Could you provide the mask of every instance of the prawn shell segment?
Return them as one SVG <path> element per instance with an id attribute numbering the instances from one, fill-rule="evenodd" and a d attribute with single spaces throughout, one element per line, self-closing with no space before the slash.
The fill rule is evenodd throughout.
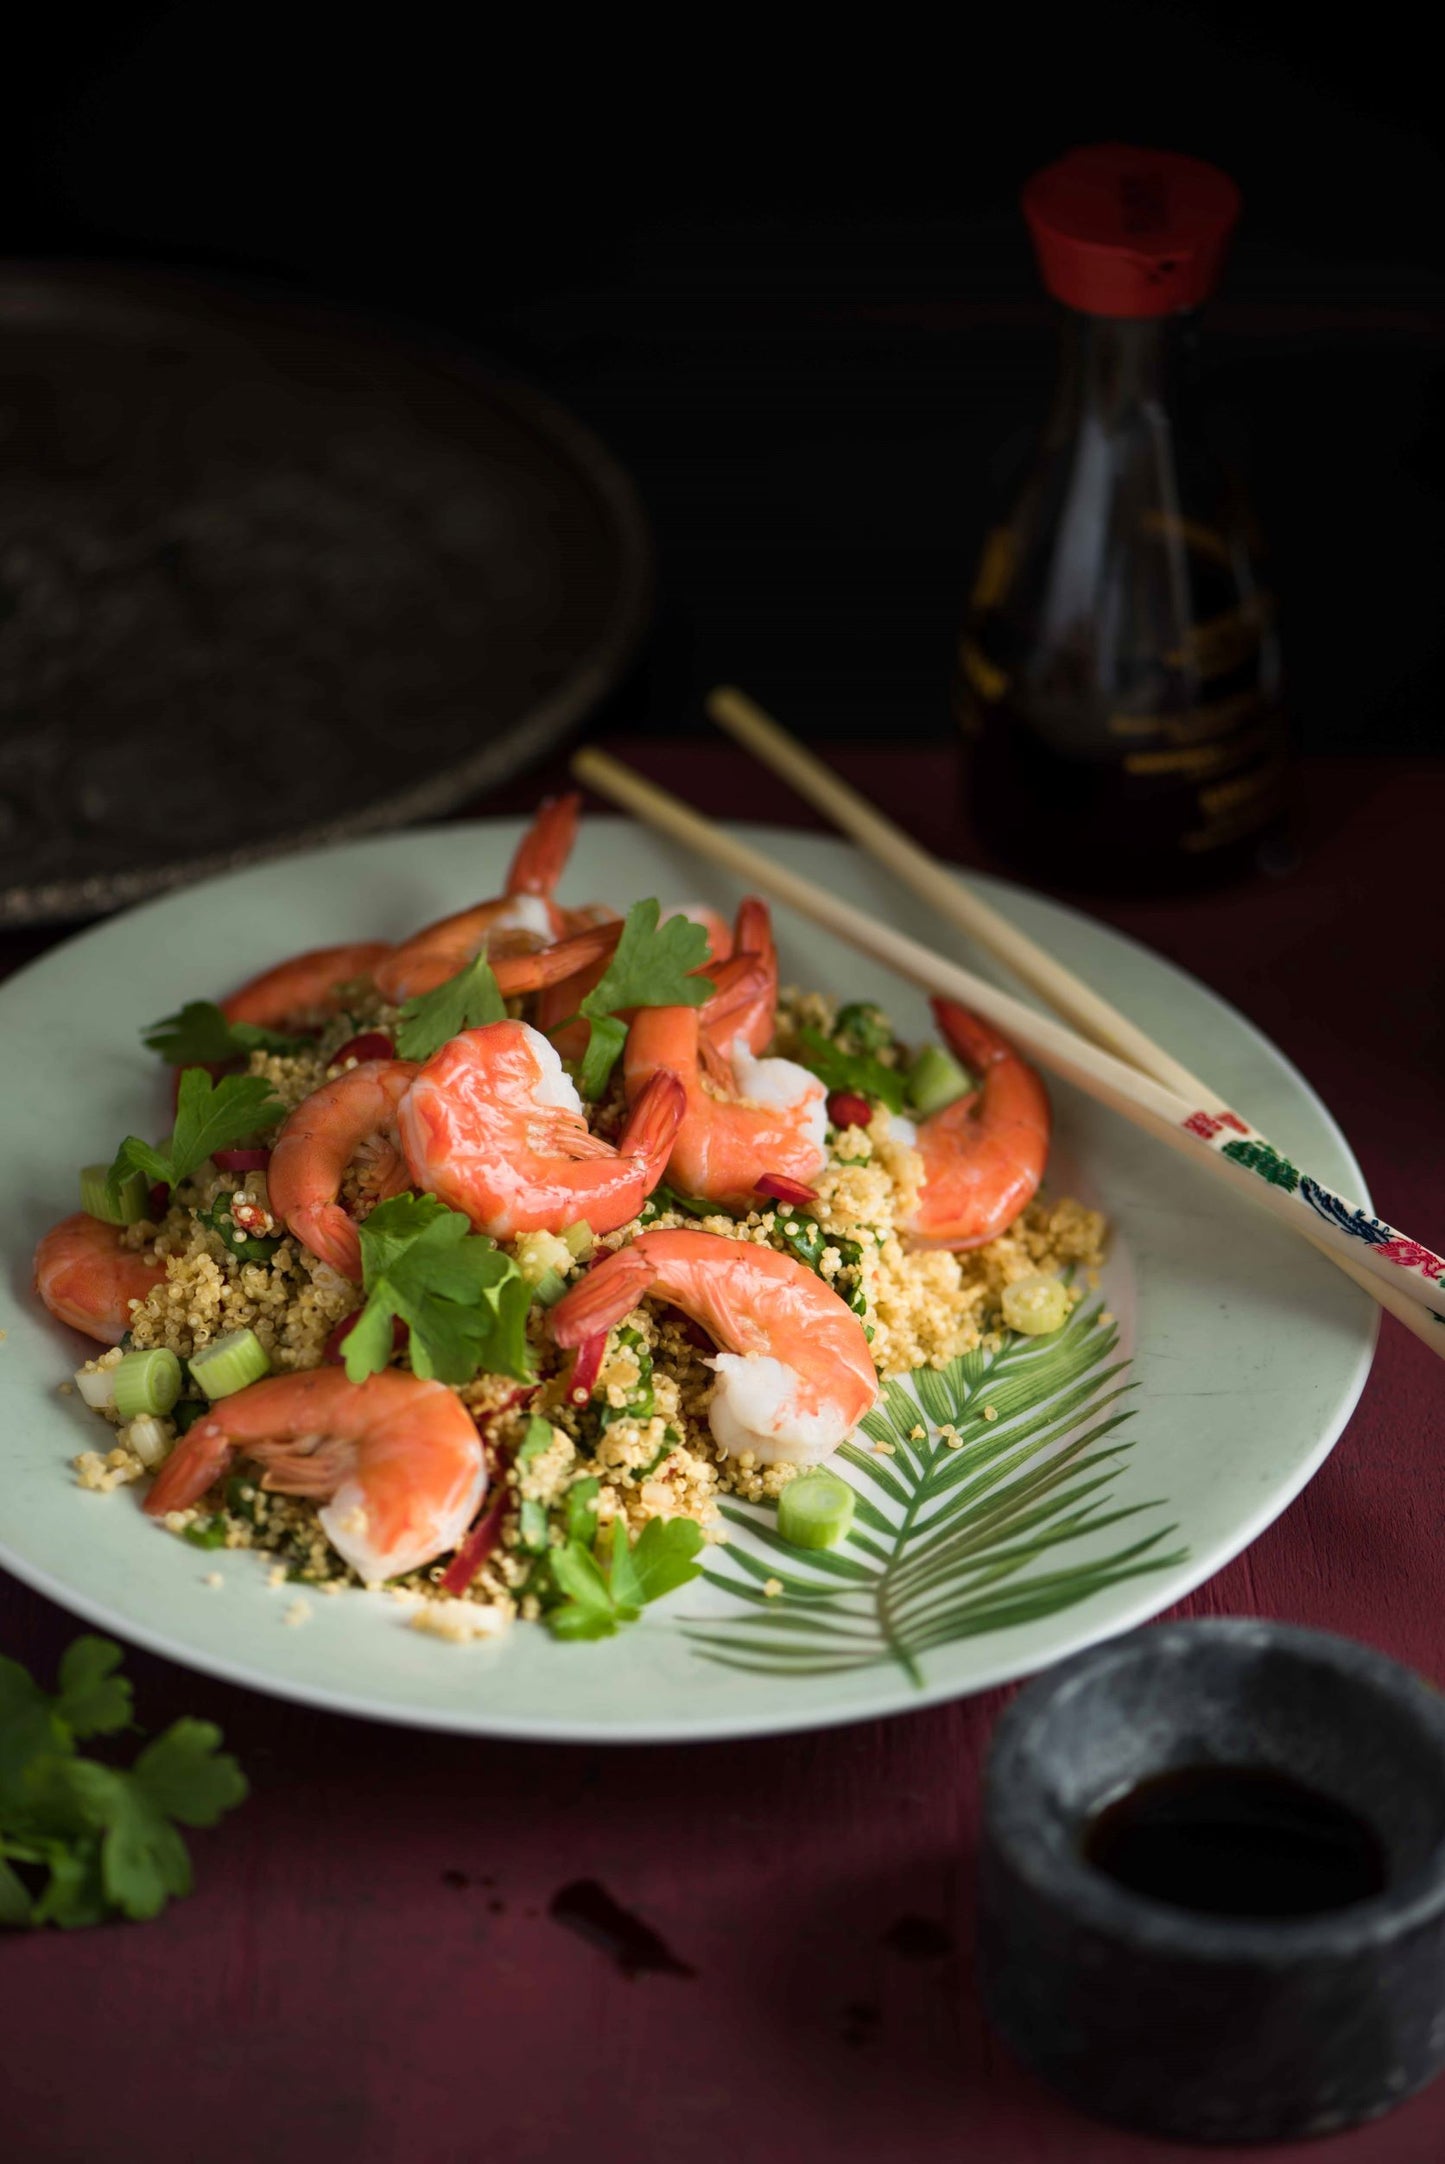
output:
<path id="1" fill-rule="evenodd" d="M 392 951 L 388 942 L 362 942 L 307 951 L 277 965 L 248 981 L 219 1004 L 228 1021 L 278 1028 L 300 1015 L 333 1013 L 339 1009 L 338 986 L 370 976 Z"/>

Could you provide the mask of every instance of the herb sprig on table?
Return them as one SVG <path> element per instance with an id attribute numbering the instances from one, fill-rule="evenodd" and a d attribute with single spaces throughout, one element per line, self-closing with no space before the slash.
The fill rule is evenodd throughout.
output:
<path id="1" fill-rule="evenodd" d="M 60 1660 L 57 1692 L 46 1693 L 18 1662 L 0 1656 L 0 1926 L 85 1926 L 116 1915 L 144 1921 L 193 1889 L 190 1860 L 177 1826 L 210 1827 L 245 1798 L 248 1785 L 234 1758 L 220 1750 L 221 1734 L 212 1723 L 183 1717 L 141 1749 L 128 1768 L 80 1754 L 78 1743 L 134 1731 L 131 1684 L 119 1672 L 122 1648 L 98 1636 L 84 1636 L 74 1641 Z"/>

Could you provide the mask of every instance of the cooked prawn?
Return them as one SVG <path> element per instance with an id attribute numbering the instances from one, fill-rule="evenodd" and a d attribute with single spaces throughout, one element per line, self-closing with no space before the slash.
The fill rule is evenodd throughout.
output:
<path id="1" fill-rule="evenodd" d="M 361 1242 L 356 1224 L 337 1200 L 344 1175 L 356 1160 L 365 1160 L 367 1188 L 379 1202 L 410 1187 L 411 1179 L 399 1142 L 396 1116 L 403 1096 L 420 1068 L 417 1062 L 384 1059 L 360 1063 L 303 1099 L 279 1128 L 266 1173 L 269 1206 L 301 1243 L 348 1279 L 361 1281 Z"/>
<path id="2" fill-rule="evenodd" d="M 422 1567 L 462 1539 L 487 1489 L 487 1473 L 482 1438 L 461 1400 L 442 1383 L 390 1368 L 353 1384 L 340 1367 L 321 1367 L 267 1378 L 221 1400 L 180 1440 L 151 1488 L 144 1507 L 154 1517 L 192 1506 L 227 1472 L 238 1454 L 264 1466 L 263 1489 L 326 1500 L 318 1519 L 332 1546 L 369 1584 Z"/>
<path id="3" fill-rule="evenodd" d="M 730 1034 L 743 1033 L 754 1051 L 763 1051 L 773 1035 L 777 983 L 776 960 L 766 904 L 751 897 L 741 904 L 735 927 L 730 929 L 720 914 L 702 903 L 663 911 L 659 923 L 681 916 L 700 924 L 708 935 L 709 954 L 696 973 L 716 978 L 719 967 L 740 956 L 749 944 L 756 945 L 755 966 L 746 996 L 729 1007 Z M 605 973 L 609 955 L 539 994 L 534 1021 L 549 1037 L 563 1059 L 580 1060 L 585 1053 L 591 1024 L 585 1019 L 568 1022 Z M 630 1021 L 635 1010 L 623 1010 L 622 1018 Z"/>
<path id="4" fill-rule="evenodd" d="M 581 799 L 576 793 L 544 801 L 518 848 L 508 872 L 502 895 L 433 922 L 394 949 L 376 971 L 376 982 L 384 998 L 398 1003 L 437 988 L 481 953 L 527 952 L 555 942 L 571 929 L 583 927 L 581 911 L 575 924 L 550 898 L 569 858 L 576 832 Z"/>
<path id="5" fill-rule="evenodd" d="M 729 1456 L 749 1452 L 760 1462 L 817 1463 L 842 1443 L 878 1400 L 878 1381 L 861 1323 L 840 1297 L 803 1263 L 764 1245 L 700 1231 L 660 1230 L 645 1232 L 593 1268 L 551 1311 L 552 1336 L 561 1347 L 575 1346 L 606 1331 L 648 1295 L 669 1302 L 708 1332 L 721 1349 L 708 1361 L 717 1377 L 707 1412 L 713 1437 Z"/>
<path id="6" fill-rule="evenodd" d="M 41 1300 L 52 1315 L 104 1344 L 117 1344 L 130 1326 L 133 1310 L 166 1276 L 165 1264 L 122 1245 L 122 1229 L 81 1212 L 63 1219 L 40 1240 L 35 1259 L 35 1284 Z"/>
<path id="7" fill-rule="evenodd" d="M 423 1066 L 401 1103 L 399 1124 L 404 1151 L 415 1183 L 469 1216 L 478 1229 L 502 1240 L 533 1229 L 559 1232 L 582 1220 L 599 1236 L 631 1221 L 661 1177 L 683 1108 L 683 1094 L 675 1076 L 657 1075 L 652 1088 L 639 1094 L 616 1146 L 589 1132 L 577 1092 L 549 1041 L 524 1022 L 507 1020 L 461 1033 Z"/>
<path id="8" fill-rule="evenodd" d="M 755 1199 L 759 1179 L 770 1173 L 807 1185 L 826 1165 L 826 1091 L 820 1079 L 790 1060 L 754 1057 L 738 1018 L 756 1011 L 756 966 L 752 957 L 737 954 L 717 971 L 715 994 L 701 1006 L 640 1009 L 630 1027 L 624 1053 L 624 1076 L 629 1100 L 634 1100 L 662 1068 L 679 1076 L 687 1105 L 668 1160 L 668 1178 L 683 1191 L 721 1204 L 743 1207 Z"/>
<path id="9" fill-rule="evenodd" d="M 1046 1165 L 1050 1136 L 1050 1109 L 1044 1085 L 1036 1071 L 987 1024 L 952 1001 L 937 998 L 931 1003 L 942 1033 L 963 1062 L 982 1079 L 977 1089 L 920 1123 L 915 1143 L 923 1159 L 924 1181 L 917 1209 L 903 1229 L 909 1246 L 968 1250 L 994 1239 L 1012 1224 L 1037 1191 Z"/>
<path id="10" fill-rule="evenodd" d="M 391 952 L 388 942 L 361 942 L 312 950 L 289 959 L 256 976 L 219 1004 L 228 1020 L 279 1029 L 299 1018 L 332 1014 L 339 1010 L 338 987 L 358 979 L 370 978 L 383 958 Z"/>

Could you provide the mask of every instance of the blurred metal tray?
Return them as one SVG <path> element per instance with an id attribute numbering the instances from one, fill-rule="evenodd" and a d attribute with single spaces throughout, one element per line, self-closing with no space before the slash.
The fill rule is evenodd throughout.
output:
<path id="1" fill-rule="evenodd" d="M 0 268 L 0 926 L 57 921 L 100 912 L 221 868 L 442 813 L 553 747 L 617 681 L 646 627 L 652 554 L 645 520 L 629 479 L 586 428 L 540 394 L 350 317 L 297 309 L 164 274 L 16 265 Z"/>

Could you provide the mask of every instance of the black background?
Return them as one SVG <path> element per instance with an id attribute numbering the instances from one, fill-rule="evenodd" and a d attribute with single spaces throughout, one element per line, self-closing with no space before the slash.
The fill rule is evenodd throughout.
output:
<path id="1" fill-rule="evenodd" d="M 813 735 L 946 735 L 951 642 L 959 603 L 1009 455 L 1048 397 L 1053 336 L 1015 204 L 1024 177 L 1073 142 L 1116 137 L 1182 148 L 1225 164 L 1245 190 L 1246 216 L 1208 334 L 1214 389 L 1248 434 L 1252 483 L 1284 608 L 1294 728 L 1305 749 L 1431 749 L 1439 743 L 1440 382 L 1445 316 L 1433 78 L 1403 16 L 1340 18 L 1232 5 L 864 14 L 499 14 L 426 5 L 360 11 L 256 5 L 52 13 L 11 57 L 0 217 L 13 254 L 138 258 L 218 269 L 439 329 L 542 382 L 600 429 L 635 472 L 658 531 L 663 589 L 653 649 L 611 718 L 661 732 L 699 727 L 698 696 L 718 676 L 740 680 Z"/>

